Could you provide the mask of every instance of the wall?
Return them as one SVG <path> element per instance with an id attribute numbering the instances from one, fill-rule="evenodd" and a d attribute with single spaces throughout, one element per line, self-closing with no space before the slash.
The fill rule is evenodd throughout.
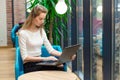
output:
<path id="1" fill-rule="evenodd" d="M 25 18 L 25 0 L 13 0 L 14 5 L 13 3 L 14 8 L 13 9 L 14 13 L 12 11 L 12 0 L 6 0 L 7 16 L 7 46 L 12 46 L 12 43 L 10 33 L 14 23 L 15 24 L 16 24 L 22 20 L 26 19 Z M 0 0 L 3 1 L 5 0 Z M 12 15 L 14 14 L 14 16 Z M 13 18 L 12 19 L 12 17 L 13 17 Z M 15 22 L 12 22 L 13 21 Z"/>
<path id="2" fill-rule="evenodd" d="M 14 0 L 14 24 L 16 24 L 22 21 L 24 21 L 26 16 L 25 11 L 25 0 Z"/>
<path id="3" fill-rule="evenodd" d="M 12 42 L 10 36 L 10 32 L 12 28 L 12 0 L 6 0 L 6 6 L 7 18 L 7 44 L 8 46 L 12 45 Z"/>
<path id="4" fill-rule="evenodd" d="M 0 0 L 0 46 L 7 46 L 7 28 L 6 21 L 7 23 L 6 18 L 6 1 L 4 0 Z"/>

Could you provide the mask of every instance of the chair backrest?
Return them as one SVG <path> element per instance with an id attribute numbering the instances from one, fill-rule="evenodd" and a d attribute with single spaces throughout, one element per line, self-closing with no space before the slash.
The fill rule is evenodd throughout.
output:
<path id="1" fill-rule="evenodd" d="M 50 56 L 50 55 L 45 47 L 46 46 L 42 46 L 42 50 L 41 48 L 42 52 L 41 56 L 43 57 L 46 57 Z M 60 46 L 58 45 L 53 45 L 53 48 L 58 51 L 62 52 L 62 50 Z"/>
<path id="2" fill-rule="evenodd" d="M 18 80 L 18 77 L 23 74 L 24 74 L 23 67 L 23 62 L 20 54 L 20 50 L 18 46 L 16 49 L 16 53 L 15 64 L 15 76 L 16 80 Z"/>
<path id="3" fill-rule="evenodd" d="M 16 36 L 16 32 L 20 29 L 19 24 L 15 24 L 11 31 L 11 39 L 13 43 L 14 46 L 15 44 Z"/>
<path id="4" fill-rule="evenodd" d="M 17 55 L 16 53 L 16 58 L 17 58 L 19 62 L 19 66 L 21 66 L 20 69 L 21 70 L 23 70 L 23 62 L 21 56 L 19 46 L 17 51 L 16 49 L 17 53 L 16 51 Z"/>
<path id="5" fill-rule="evenodd" d="M 15 40 L 15 46 L 16 48 L 19 47 L 18 36 L 19 35 L 16 35 Z"/>

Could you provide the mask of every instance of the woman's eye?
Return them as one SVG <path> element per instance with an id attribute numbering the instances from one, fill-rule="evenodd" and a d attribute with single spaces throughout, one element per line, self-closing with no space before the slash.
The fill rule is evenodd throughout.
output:
<path id="1" fill-rule="evenodd" d="M 44 19 L 40 19 L 38 20 L 42 20 Z"/>

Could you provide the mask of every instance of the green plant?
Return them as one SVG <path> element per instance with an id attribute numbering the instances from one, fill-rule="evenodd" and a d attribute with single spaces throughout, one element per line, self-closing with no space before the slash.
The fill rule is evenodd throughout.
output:
<path id="1" fill-rule="evenodd" d="M 57 14 L 55 10 L 55 6 L 58 1 L 59 0 L 28 0 L 27 3 L 28 5 L 29 3 L 29 7 L 26 9 L 30 9 L 30 10 L 36 5 L 40 4 L 44 6 L 48 9 L 48 13 L 46 17 L 45 24 L 45 30 L 47 34 L 49 40 L 52 44 L 57 45 L 59 44 L 60 46 L 61 37 L 64 37 L 65 40 L 67 36 L 67 22 L 68 18 L 67 17 L 69 12 L 70 15 L 71 11 L 71 7 L 69 1 L 70 0 L 65 0 L 66 3 L 68 7 L 67 13 L 66 13 L 62 15 Z"/>

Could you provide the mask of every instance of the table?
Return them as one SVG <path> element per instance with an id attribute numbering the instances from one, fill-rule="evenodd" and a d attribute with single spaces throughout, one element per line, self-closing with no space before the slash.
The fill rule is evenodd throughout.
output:
<path id="1" fill-rule="evenodd" d="M 71 72 L 57 71 L 34 71 L 36 72 L 32 72 L 21 75 L 18 79 L 19 80 L 78 80 L 77 76 L 73 73 Z"/>

